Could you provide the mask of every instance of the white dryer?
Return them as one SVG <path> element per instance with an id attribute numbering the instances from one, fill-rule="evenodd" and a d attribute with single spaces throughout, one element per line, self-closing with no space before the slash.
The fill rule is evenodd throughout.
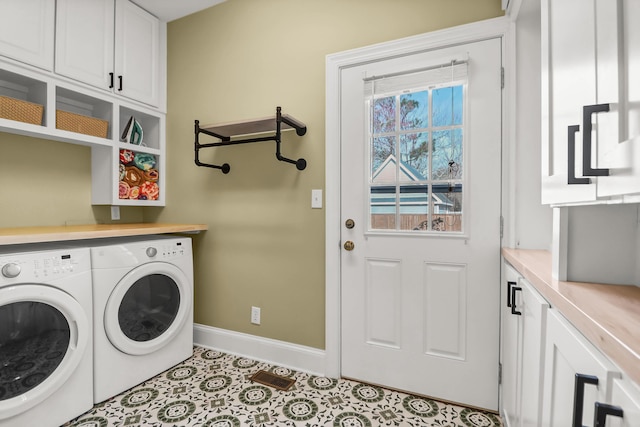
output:
<path id="1" fill-rule="evenodd" d="M 51 245 L 20 245 L 0 247 L 0 427 L 33 426 L 58 426 L 91 409 L 93 405 L 92 348 L 92 296 L 90 254 L 87 248 L 54 249 Z"/>
<path id="2" fill-rule="evenodd" d="M 94 299 L 94 402 L 98 403 L 141 383 L 190 357 L 193 353 L 193 267 L 191 238 L 159 236 L 148 236 L 144 238 L 124 238 L 100 240 L 90 243 Z"/>

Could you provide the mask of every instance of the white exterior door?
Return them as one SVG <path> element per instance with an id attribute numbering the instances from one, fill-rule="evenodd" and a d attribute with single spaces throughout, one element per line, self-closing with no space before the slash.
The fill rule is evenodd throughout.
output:
<path id="1" fill-rule="evenodd" d="M 391 58 L 344 69 L 341 74 L 341 201 L 342 243 L 353 242 L 352 250 L 343 249 L 341 257 L 341 370 L 343 376 L 477 407 L 498 410 L 501 156 L 501 68 L 502 46 L 500 37 L 488 40 Z M 427 84 L 417 82 L 413 88 L 387 88 L 374 96 L 364 92 L 364 78 L 385 75 L 417 75 L 414 71 L 441 67 L 450 71 L 450 81 L 442 80 Z M 460 79 L 451 62 L 467 63 L 466 77 Z M 354 224 L 351 229 L 345 225 L 350 218 Z"/>

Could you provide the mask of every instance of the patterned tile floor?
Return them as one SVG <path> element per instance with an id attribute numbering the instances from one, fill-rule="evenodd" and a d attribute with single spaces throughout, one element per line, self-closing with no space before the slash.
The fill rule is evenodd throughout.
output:
<path id="1" fill-rule="evenodd" d="M 486 427 L 503 425 L 496 415 L 384 389 L 351 381 L 325 378 L 195 346 L 193 357 L 171 369 L 109 400 L 96 405 L 92 410 L 66 424 L 65 427 L 92 427 L 193 426 L 212 427 L 267 426 L 329 426 L 340 427 L 391 426 Z M 249 377 L 260 369 L 295 379 L 295 384 L 287 391 L 282 391 L 250 381 Z"/>

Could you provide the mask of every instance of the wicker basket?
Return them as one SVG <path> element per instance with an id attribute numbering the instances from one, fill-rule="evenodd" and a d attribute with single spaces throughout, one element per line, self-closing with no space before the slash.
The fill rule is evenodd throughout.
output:
<path id="1" fill-rule="evenodd" d="M 44 108 L 43 105 L 33 103 L 25 101 L 4 96 L 0 96 L 0 117 L 7 119 L 38 125 L 42 125 L 42 120 Z"/>
<path id="2" fill-rule="evenodd" d="M 68 112 L 60 110 L 56 110 L 56 128 L 59 129 L 103 138 L 107 137 L 108 126 L 109 122 L 104 120 Z"/>

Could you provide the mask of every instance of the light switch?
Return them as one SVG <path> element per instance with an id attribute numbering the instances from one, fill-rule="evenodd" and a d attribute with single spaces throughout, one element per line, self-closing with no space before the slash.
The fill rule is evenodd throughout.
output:
<path id="1" fill-rule="evenodd" d="M 321 209 L 322 207 L 322 189 L 314 189 L 313 188 L 312 193 L 311 207 L 315 209 Z"/>

